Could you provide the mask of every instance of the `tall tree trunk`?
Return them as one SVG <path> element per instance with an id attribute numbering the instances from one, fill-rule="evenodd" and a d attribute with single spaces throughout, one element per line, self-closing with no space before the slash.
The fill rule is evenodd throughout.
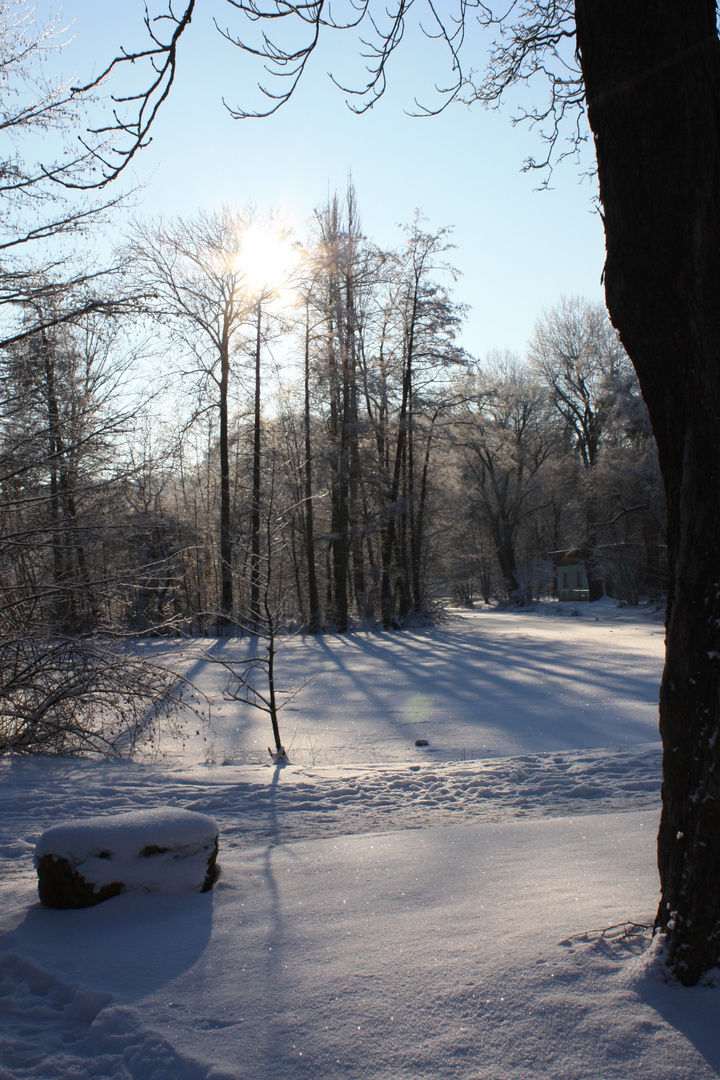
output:
<path id="1" fill-rule="evenodd" d="M 306 304 L 306 324 L 304 382 L 304 514 L 306 555 L 308 579 L 308 594 L 309 610 L 308 629 L 311 634 L 320 633 L 322 620 L 317 577 L 315 551 L 311 435 L 310 396 L 310 337 L 309 308 Z"/>
<path id="2" fill-rule="evenodd" d="M 55 389 L 54 368 L 50 345 L 44 333 L 39 341 L 44 367 L 48 417 L 48 445 L 50 484 L 50 513 L 52 529 L 53 567 L 53 582 L 56 592 L 54 604 L 54 617 L 59 628 L 67 629 L 67 600 L 64 589 L 66 575 L 65 566 L 65 555 L 61 522 L 59 474 L 62 452 L 59 411 Z"/>
<path id="3" fill-rule="evenodd" d="M 261 317 L 262 310 L 261 303 L 258 299 L 256 337 L 253 442 L 253 485 L 251 527 L 251 582 L 250 621 L 252 633 L 257 633 L 260 623 L 260 555 L 261 495 Z"/>
<path id="4" fill-rule="evenodd" d="M 44 369 L 46 401 L 48 416 L 50 490 L 50 507 L 53 541 L 53 581 L 56 589 L 55 614 L 58 627 L 67 633 L 76 633 L 79 629 L 86 630 L 97 614 L 94 595 L 90 586 L 85 549 L 78 526 L 75 487 L 71 474 L 72 464 L 71 460 L 72 448 L 65 444 L 56 379 L 56 361 L 53 344 L 43 331 L 40 345 Z M 85 602 L 82 606 L 82 619 L 77 604 L 82 598 Z M 78 572 L 73 574 L 73 561 Z"/>
<path id="5" fill-rule="evenodd" d="M 330 496 L 331 510 L 330 524 L 332 561 L 332 607 L 336 630 L 341 633 L 347 632 L 348 614 L 347 591 L 349 556 L 348 531 L 349 524 L 347 454 L 345 428 L 345 388 L 341 367 L 334 356 L 334 345 L 331 336 L 330 351 L 330 383 L 332 395 L 330 405 L 330 434 L 333 459 Z M 332 336 L 332 324 L 329 331 Z"/>
<path id="6" fill-rule="evenodd" d="M 495 551 L 509 600 L 521 607 L 524 603 L 524 598 L 517 571 L 517 565 L 514 547 L 515 530 L 501 513 L 490 518 L 491 526 L 495 543 Z"/>
<path id="7" fill-rule="evenodd" d="M 230 523 L 230 487 L 228 411 L 229 357 L 229 343 L 227 333 L 224 332 L 220 359 L 221 369 L 219 408 L 220 416 L 220 494 L 221 498 L 220 515 L 220 567 L 221 589 L 220 616 L 218 620 L 218 629 L 221 634 L 231 619 L 233 608 L 232 555 L 232 543 Z"/>
<path id="8" fill-rule="evenodd" d="M 339 446 L 332 494 L 331 529 L 332 539 L 334 615 L 337 633 L 345 633 L 348 628 L 348 579 L 350 547 L 349 538 L 348 487 L 346 448 Z"/>
<path id="9" fill-rule="evenodd" d="M 381 549 L 382 567 L 381 590 L 381 605 L 384 629 L 389 629 L 394 623 L 392 577 L 392 556 L 395 545 L 398 516 L 398 501 L 407 436 L 408 418 L 412 388 L 412 376 L 414 353 L 414 338 L 417 318 L 418 300 L 418 284 L 415 280 L 407 331 L 405 363 L 403 375 L 401 404 L 398 421 L 398 430 L 392 478 L 386 496 L 385 512 L 386 516 Z"/>
<path id="10" fill-rule="evenodd" d="M 408 406 L 408 417 L 406 447 L 406 488 L 403 509 L 403 541 L 401 546 L 402 558 L 402 569 L 407 595 L 405 610 L 400 612 L 403 622 L 411 612 L 413 596 L 412 584 L 414 571 L 413 560 L 415 545 L 415 451 L 414 391 L 411 382 Z"/>
<path id="11" fill-rule="evenodd" d="M 715 0 L 576 0 L 577 32 L 590 121 L 595 137 L 607 246 L 605 279 L 608 310 L 636 369 L 651 418 L 665 484 L 668 514 L 667 654 L 660 695 L 660 727 L 663 744 L 662 816 L 657 850 L 662 892 L 657 924 L 668 936 L 668 959 L 681 981 L 690 985 L 720 960 L 720 531 L 720 71 Z"/>
<path id="12" fill-rule="evenodd" d="M 416 614 L 421 612 L 426 600 L 423 584 L 422 565 L 425 531 L 425 516 L 427 501 L 427 495 L 429 464 L 435 423 L 439 414 L 439 408 L 431 418 L 427 435 L 421 478 L 420 492 L 414 520 L 412 548 L 411 553 L 413 606 Z"/>

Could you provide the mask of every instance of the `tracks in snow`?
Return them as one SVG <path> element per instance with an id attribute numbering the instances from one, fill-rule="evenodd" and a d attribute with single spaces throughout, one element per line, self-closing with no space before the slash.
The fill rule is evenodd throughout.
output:
<path id="1" fill-rule="evenodd" d="M 565 751 L 445 764 L 316 767 L 276 766 L 223 766 L 174 769 L 158 764 L 53 760 L 17 760 L 0 763 L 0 856 L 4 874 L 27 870 L 35 839 L 44 828 L 62 819 L 162 805 L 180 806 L 211 814 L 219 822 L 223 849 L 361 833 L 537 817 L 652 809 L 659 806 L 661 750 L 657 743 L 628 748 Z"/>

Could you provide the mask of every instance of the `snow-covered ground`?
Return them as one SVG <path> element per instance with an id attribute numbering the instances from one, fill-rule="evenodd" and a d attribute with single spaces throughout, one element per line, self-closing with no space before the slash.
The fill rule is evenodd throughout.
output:
<path id="1" fill-rule="evenodd" d="M 658 901 L 654 849 L 659 809 L 660 754 L 655 713 L 664 642 L 661 624 L 604 604 L 579 606 L 578 618 L 482 611 L 456 614 L 446 626 L 401 634 L 365 633 L 284 642 L 278 661 L 287 686 L 316 675 L 284 715 L 282 730 L 292 764 L 270 765 L 268 718 L 222 698 L 226 675 L 211 658 L 243 656 L 243 641 L 149 645 L 213 700 L 209 725 L 193 724 L 183 745 L 166 742 L 160 762 L 13 760 L 0 762 L 0 1080 L 32 1077 L 129 1080 L 432 1078 L 504 1080 L 544 1077 L 702 1080 L 720 1074 L 717 991 L 705 986 L 687 990 L 668 983 L 648 930 Z M 40 833 L 58 820 L 162 806 L 182 807 L 209 814 L 220 824 L 220 878 L 212 893 L 168 896 L 134 891 L 82 911 L 52 911 L 39 907 L 31 855 Z"/>
<path id="2" fill-rule="evenodd" d="M 624 747 L 657 740 L 657 699 L 665 632 L 660 622 L 628 616 L 607 599 L 595 604 L 568 605 L 565 611 L 586 610 L 585 616 L 556 618 L 485 611 L 459 614 L 446 626 L 407 633 L 356 633 L 340 636 L 294 637 L 279 648 L 279 682 L 290 688 L 311 677 L 313 681 L 285 711 L 281 732 L 294 764 L 321 765 L 451 761 L 594 747 Z M 265 716 L 254 711 L 247 715 L 234 703 L 220 701 L 212 710 L 211 732 L 188 742 L 182 759 L 216 764 L 266 762 L 270 727 Z M 243 643 L 232 638 L 209 642 L 185 642 L 170 649 L 170 662 L 215 699 L 228 677 L 205 658 L 232 659 L 244 656 Z M 419 754 L 413 745 L 418 737 L 429 740 L 430 746 Z M 562 605 L 549 605 L 546 610 L 557 611 Z"/>

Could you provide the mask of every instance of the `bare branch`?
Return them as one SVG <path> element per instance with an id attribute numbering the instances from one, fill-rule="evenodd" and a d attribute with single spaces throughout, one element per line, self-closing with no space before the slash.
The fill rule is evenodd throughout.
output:
<path id="1" fill-rule="evenodd" d="M 137 152 L 149 143 L 151 128 L 162 105 L 168 97 L 175 78 L 177 63 L 177 48 L 181 37 L 191 22 L 196 0 L 188 0 L 183 12 L 176 17 L 170 1 L 166 14 L 151 18 L 146 5 L 144 22 L 153 47 L 130 52 L 124 49 L 104 69 L 96 78 L 87 83 L 72 88 L 73 99 L 84 98 L 92 91 L 102 86 L 116 70 L 127 64 L 132 66 L 148 60 L 152 75 L 149 83 L 142 91 L 112 97 L 117 105 L 134 105 L 134 115 L 129 119 L 113 108 L 113 123 L 87 130 L 90 136 L 103 136 L 100 144 L 81 137 L 80 141 L 86 152 L 89 160 L 99 168 L 101 176 L 72 182 L 53 170 L 45 170 L 45 175 L 65 187 L 83 190 L 104 186 L 118 177 L 126 168 Z M 174 28 L 169 39 L 161 39 L 153 25 L 170 22 Z M 129 138 L 129 145 L 124 148 L 113 144 L 117 136 Z"/>

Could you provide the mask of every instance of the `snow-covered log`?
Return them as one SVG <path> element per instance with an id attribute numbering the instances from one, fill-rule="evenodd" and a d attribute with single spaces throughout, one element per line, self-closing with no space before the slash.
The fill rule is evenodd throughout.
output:
<path id="1" fill-rule="evenodd" d="M 92 906 L 130 889 L 169 892 L 192 890 L 207 891 L 213 887 L 218 846 L 218 825 L 209 816 L 173 807 L 165 807 L 60 823 L 46 830 L 36 845 L 34 861 L 38 874 L 38 889 L 42 905 L 55 908 L 76 908 Z"/>

